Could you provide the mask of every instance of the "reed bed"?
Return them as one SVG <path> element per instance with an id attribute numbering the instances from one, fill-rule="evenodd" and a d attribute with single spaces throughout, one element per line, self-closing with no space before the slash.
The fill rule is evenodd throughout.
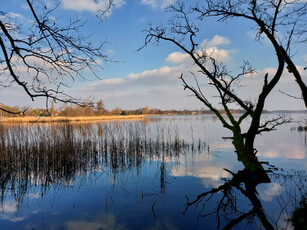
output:
<path id="1" fill-rule="evenodd" d="M 44 123 L 63 122 L 91 122 L 100 121 L 121 120 L 137 120 L 144 119 L 144 115 L 127 115 L 123 116 L 121 115 L 113 116 L 109 115 L 111 116 L 89 116 L 69 117 L 37 117 L 33 116 L 21 117 L 0 117 L 0 122 L 3 123 Z"/>
<path id="2" fill-rule="evenodd" d="M 0 124 L 0 189 L 3 197 L 5 190 L 13 191 L 21 197 L 26 191 L 28 186 L 33 185 L 47 186 L 56 183 L 69 184 L 74 181 L 77 175 L 92 172 L 98 170 L 100 171 L 109 170 L 115 174 L 118 172 L 140 167 L 144 160 L 151 160 L 163 161 L 164 157 L 176 157 L 181 153 L 188 151 L 200 150 L 205 147 L 205 143 L 197 142 L 193 142 L 189 143 L 180 138 L 179 132 L 177 127 L 170 124 L 152 123 L 137 121 L 115 122 L 101 123 L 79 124 L 62 123 L 54 124 L 30 124 L 26 125 L 17 123 L 13 124 Z"/>

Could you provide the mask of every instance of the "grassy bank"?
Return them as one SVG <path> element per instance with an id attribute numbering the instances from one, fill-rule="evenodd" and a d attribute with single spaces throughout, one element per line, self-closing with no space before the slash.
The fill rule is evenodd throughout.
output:
<path id="1" fill-rule="evenodd" d="M 36 117 L 32 116 L 22 117 L 15 117 L 11 118 L 5 117 L 0 117 L 0 122 L 3 123 L 34 123 L 38 122 L 39 123 L 60 122 L 85 122 L 109 120 L 117 120 L 138 119 L 143 119 L 145 115 L 131 115 L 123 116 L 120 115 L 116 116 L 90 116 L 70 117 Z"/>

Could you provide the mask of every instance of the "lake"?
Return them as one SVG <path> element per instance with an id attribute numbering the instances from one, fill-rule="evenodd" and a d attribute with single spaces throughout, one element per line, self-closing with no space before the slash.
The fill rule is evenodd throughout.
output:
<path id="1" fill-rule="evenodd" d="M 256 139 L 257 155 L 271 179 L 271 183 L 262 183 L 249 189 L 248 181 L 253 179 L 244 171 L 243 164 L 237 160 L 231 141 L 223 138 L 229 135 L 216 118 L 210 115 L 196 116 L 162 116 L 150 117 L 140 121 L 118 121 L 80 124 L 12 124 L 0 125 L 0 184 L 1 198 L 0 229 L 151 229 L 266 229 L 265 220 L 276 229 L 293 229 L 290 218 L 294 209 L 299 207 L 302 196 L 307 194 L 306 180 L 307 159 L 306 155 L 307 133 L 297 130 L 298 123 L 285 124 L 279 127 L 277 131 L 266 133 Z M 305 114 L 291 114 L 296 120 L 307 119 Z M 273 113 L 265 116 L 275 116 Z M 259 201 L 262 208 L 259 211 Z"/>

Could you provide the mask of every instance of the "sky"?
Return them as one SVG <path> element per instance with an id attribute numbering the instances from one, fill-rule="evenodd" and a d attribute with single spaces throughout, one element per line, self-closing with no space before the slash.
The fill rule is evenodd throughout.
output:
<path id="1" fill-rule="evenodd" d="M 164 11 L 166 7 L 173 3 L 173 0 L 115 0 L 115 5 L 102 21 L 97 18 L 100 9 L 105 7 L 105 0 L 60 0 L 55 14 L 62 18 L 56 23 L 64 23 L 70 18 L 80 18 L 87 22 L 82 32 L 91 36 L 89 38 L 94 44 L 100 41 L 107 41 L 103 51 L 114 61 L 101 64 L 102 70 L 97 71 L 98 78 L 93 78 L 90 72 L 83 72 L 85 78 L 89 77 L 91 81 L 78 81 L 71 83 L 71 87 L 64 90 L 71 95 L 86 98 L 90 97 L 97 101 L 102 99 L 107 109 L 118 107 L 125 109 L 137 109 L 147 106 L 160 109 L 201 109 L 205 106 L 183 88 L 180 78 L 181 73 L 190 84 L 195 84 L 193 76 L 190 72 L 196 73 L 202 89 L 213 103 L 217 102 L 216 93 L 205 77 L 197 74 L 198 69 L 186 54 L 169 42 L 160 42 L 158 46 L 151 44 L 138 51 L 139 48 L 143 46 L 146 35 L 144 31 L 150 24 L 155 25 L 165 24 L 174 16 Z M 213 52 L 213 55 L 225 64 L 234 72 L 238 71 L 244 60 L 248 60 L 257 71 L 253 76 L 247 76 L 243 77 L 238 88 L 238 94 L 247 100 L 255 101 L 263 83 L 263 76 L 267 73 L 272 75 L 277 66 L 275 54 L 269 42 L 264 38 L 259 41 L 255 41 L 255 27 L 247 22 L 236 20 L 226 22 L 219 22 L 212 17 L 209 21 L 195 21 L 200 30 L 195 39 L 200 47 L 204 47 Z M 303 102 L 285 95 L 279 91 L 298 97 L 301 95 L 298 87 L 292 76 L 285 70 L 282 78 L 267 100 L 265 108 L 269 110 L 278 110 L 283 109 L 296 110 L 305 109 Z M 13 87 L 0 90 L 0 102 L 9 105 L 44 107 L 44 100 L 31 101 L 20 87 Z M 24 20 L 29 20 L 29 12 L 25 5 L 25 1 L 15 0 L 1 0 L 2 10 L 13 15 L 17 15 Z M 304 69 L 307 65 L 307 45 L 300 45 L 293 51 L 295 63 L 306 83 L 307 73 Z M 47 0 L 41 0 L 51 7 L 55 1 Z M 192 1 L 183 1 L 189 4 Z"/>

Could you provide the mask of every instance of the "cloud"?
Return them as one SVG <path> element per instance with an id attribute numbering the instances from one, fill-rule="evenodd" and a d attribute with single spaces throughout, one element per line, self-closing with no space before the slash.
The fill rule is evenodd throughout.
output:
<path id="1" fill-rule="evenodd" d="M 66 228 L 69 229 L 91 230 L 98 229 L 120 230 L 128 229 L 126 227 L 122 225 L 117 223 L 116 220 L 115 216 L 111 214 L 99 214 L 95 219 L 94 221 L 83 221 L 85 220 L 79 221 L 68 221 L 66 224 Z"/>
<path id="2" fill-rule="evenodd" d="M 212 187 L 216 187 L 222 184 L 221 178 L 226 178 L 232 176 L 227 171 L 222 168 L 227 168 L 231 171 L 233 166 L 232 162 L 223 162 L 216 160 L 213 155 L 201 154 L 199 155 L 193 155 L 193 160 L 191 159 L 187 161 L 184 157 L 180 159 L 180 164 L 170 170 L 170 175 L 177 177 L 183 177 L 187 176 L 196 177 L 201 179 L 203 185 L 208 188 Z"/>
<path id="3" fill-rule="evenodd" d="M 88 93 L 98 91 L 108 92 L 113 91 L 111 92 L 118 91 L 123 92 L 128 90 L 129 88 L 134 89 L 137 87 L 144 89 L 147 89 L 143 87 L 153 88 L 159 86 L 165 86 L 172 83 L 179 82 L 178 78 L 183 70 L 180 66 L 171 67 L 167 66 L 162 67 L 157 69 L 149 70 L 138 73 L 131 73 L 127 76 L 123 78 L 105 79 L 82 88 L 82 90 Z"/>
<path id="4" fill-rule="evenodd" d="M 260 199 L 264 201 L 272 201 L 274 197 L 279 196 L 281 194 L 282 190 L 282 188 L 280 184 L 275 183 L 272 183 L 268 184 L 260 184 L 257 189 L 259 194 Z"/>
<path id="5" fill-rule="evenodd" d="M 200 48 L 197 52 L 201 55 L 202 52 L 205 52 L 206 55 L 210 56 L 219 61 L 224 62 L 230 61 L 231 57 L 231 54 L 236 52 L 236 50 L 227 50 L 218 48 L 218 47 L 223 45 L 227 45 L 231 44 L 231 40 L 226 37 L 220 36 L 221 35 L 216 35 L 210 40 L 204 39 L 200 44 L 199 46 Z"/>
<path id="6" fill-rule="evenodd" d="M 79 88 L 78 90 L 78 96 L 85 95 L 91 95 L 98 98 L 103 98 L 106 106 L 109 109 L 116 107 L 120 107 L 124 109 L 145 107 L 146 105 L 152 108 L 171 109 L 184 109 L 182 108 L 193 109 L 202 107 L 199 101 L 192 97 L 186 97 L 192 93 L 183 90 L 181 79 L 180 81 L 179 77 L 182 73 L 188 78 L 186 79 L 194 82 L 193 78 L 189 79 L 191 75 L 189 71 L 195 70 L 196 66 L 185 63 L 181 63 L 175 66 L 163 66 L 160 68 L 149 70 L 137 73 L 131 73 L 122 78 L 118 78 L 102 80 Z"/>
<path id="7" fill-rule="evenodd" d="M 11 200 L 7 202 L 5 202 L 2 206 L 2 208 L 5 213 L 16 213 L 17 211 L 17 203 L 15 201 Z"/>
<path id="8" fill-rule="evenodd" d="M 5 13 L 0 11 L 0 19 L 5 27 L 9 32 L 12 35 L 16 36 L 16 38 L 23 39 L 23 38 L 19 33 L 20 29 L 19 28 L 23 23 L 25 19 L 23 16 L 17 13 L 11 12 Z"/>
<path id="9" fill-rule="evenodd" d="M 1 210 L 2 212 L 0 214 L 0 220 L 9 220 L 11 222 L 17 222 L 22 221 L 27 217 L 16 216 L 17 211 L 18 213 L 17 202 L 13 200 L 7 200 L 9 201 L 4 201 L 2 205 Z"/>
<path id="10" fill-rule="evenodd" d="M 125 79 L 121 78 L 116 78 L 112 79 L 109 79 L 103 80 L 103 84 L 108 85 L 117 85 L 121 84 L 125 82 Z M 95 84 L 94 85 L 95 87 Z"/>
<path id="11" fill-rule="evenodd" d="M 17 13 L 10 12 L 8 13 L 4 14 L 6 15 L 1 15 L 0 18 L 3 19 L 10 19 L 19 18 L 23 18 L 23 16 L 22 15 Z"/>
<path id="12" fill-rule="evenodd" d="M 231 44 L 231 41 L 227 38 L 219 35 L 215 35 L 209 42 L 207 39 L 203 40 L 200 44 L 200 47 L 207 47 L 205 48 L 216 47 L 222 45 L 227 45 Z"/>
<path id="13" fill-rule="evenodd" d="M 224 142 L 215 142 L 211 144 L 210 143 L 210 147 L 211 151 L 226 151 L 233 148 L 233 144 L 230 142 L 222 141 Z"/>
<path id="14" fill-rule="evenodd" d="M 187 168 L 187 165 L 181 165 L 171 170 L 171 174 L 178 177 L 181 176 L 191 176 L 201 178 L 209 178 L 215 181 L 219 181 L 222 177 L 228 177 L 229 175 L 229 173 L 227 172 L 222 168 L 210 166 L 204 166 L 196 165 L 196 168 L 189 168 L 189 165 Z"/>
<path id="15" fill-rule="evenodd" d="M 229 50 L 219 49 L 216 47 L 211 47 L 204 50 L 207 56 L 209 56 L 215 59 L 220 62 L 229 62 L 231 59 L 231 53 L 233 53 L 236 51 L 234 50 Z M 203 55 L 202 52 L 204 51 L 200 50 L 197 52 L 201 55 Z"/>
<path id="16" fill-rule="evenodd" d="M 297 159 L 305 159 L 306 154 L 303 147 L 301 143 L 297 142 L 297 140 L 295 140 L 295 138 L 287 136 L 283 136 L 283 132 L 279 131 L 279 141 L 273 138 L 267 139 L 271 141 L 270 142 L 271 146 L 274 146 L 274 148 L 263 149 L 265 150 L 260 149 L 259 154 L 259 156 L 264 156 L 270 158 L 276 158 Z M 259 137 L 261 145 L 268 146 L 270 146 L 264 138 Z M 289 140 L 290 137 L 291 141 L 286 141 L 287 138 Z"/>
<path id="17" fill-rule="evenodd" d="M 141 0 L 141 3 L 145 5 L 149 6 L 153 9 L 155 10 L 158 9 L 163 9 L 169 6 L 175 2 L 177 0 Z"/>
<path id="18" fill-rule="evenodd" d="M 65 9 L 67 9 L 79 11 L 87 11 L 96 13 L 97 11 L 102 10 L 102 11 L 108 9 L 109 5 L 109 1 L 107 0 L 62 0 L 62 7 Z M 112 4 L 114 4 L 115 7 L 120 7 L 126 2 L 123 0 L 114 0 Z M 110 11 L 109 14 L 111 13 Z"/>
<path id="19" fill-rule="evenodd" d="M 218 48 L 218 46 L 223 45 L 227 45 L 231 43 L 231 42 L 228 38 L 217 35 L 215 35 L 209 42 L 206 38 L 200 43 L 199 48 L 199 49 L 195 51 L 196 56 L 197 55 L 204 56 L 204 55 L 213 57 L 215 59 L 222 62 L 227 62 L 231 60 L 231 54 L 235 53 L 237 51 L 233 50 L 227 50 Z M 194 64 L 189 54 L 184 53 L 180 52 L 174 52 L 170 54 L 169 54 L 167 58 L 166 59 L 167 62 L 177 64 L 185 63 L 190 65 Z"/>
<path id="20" fill-rule="evenodd" d="M 147 85 L 164 85 L 169 82 L 173 82 L 178 80 L 178 77 L 182 69 L 179 67 L 175 67 L 163 66 L 162 68 L 145 71 L 142 72 L 137 74 L 132 73 L 128 75 L 128 80 L 134 81 L 136 83 Z"/>
<path id="21" fill-rule="evenodd" d="M 170 54 L 169 54 L 167 58 L 166 57 L 166 61 L 172 63 L 176 63 L 176 64 L 185 62 L 190 59 L 190 56 L 187 54 L 185 54 L 181 52 L 174 52 Z"/>
<path id="22" fill-rule="evenodd" d="M 226 178 L 230 176 L 230 174 L 223 169 L 218 167 L 209 166 L 205 166 L 194 168 L 195 169 L 190 168 L 186 168 L 186 166 L 182 165 L 181 165 L 171 171 L 172 176 L 180 177 L 189 176 L 200 178 L 204 187 L 208 188 L 217 187 L 224 183 L 221 179 L 222 178 Z M 206 162 L 201 162 L 204 163 Z"/>

